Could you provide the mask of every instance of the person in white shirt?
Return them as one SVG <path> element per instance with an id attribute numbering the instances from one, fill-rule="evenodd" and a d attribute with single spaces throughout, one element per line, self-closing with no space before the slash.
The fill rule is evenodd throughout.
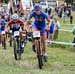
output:
<path id="1" fill-rule="evenodd" d="M 0 12 L 1 14 L 4 13 L 4 9 L 2 5 L 0 5 Z"/>
<path id="2" fill-rule="evenodd" d="M 54 34 L 54 40 L 58 39 L 59 30 L 60 26 L 60 24 L 57 17 L 55 19 L 54 17 L 55 23 Z"/>

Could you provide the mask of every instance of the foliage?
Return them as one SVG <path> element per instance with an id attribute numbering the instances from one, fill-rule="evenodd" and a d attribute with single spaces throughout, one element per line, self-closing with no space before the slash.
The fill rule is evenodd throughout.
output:
<path id="1" fill-rule="evenodd" d="M 70 4 L 68 3 L 73 4 L 74 0 L 66 0 L 64 1 L 68 4 Z"/>

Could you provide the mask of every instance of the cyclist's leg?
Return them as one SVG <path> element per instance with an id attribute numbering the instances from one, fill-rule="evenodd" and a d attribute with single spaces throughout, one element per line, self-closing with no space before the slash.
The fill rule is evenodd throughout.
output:
<path id="1" fill-rule="evenodd" d="M 37 40 L 33 39 L 32 44 L 32 48 L 35 53 L 36 51 L 36 41 Z M 33 27 L 32 30 L 32 32 L 37 31 L 37 28 Z"/>
<path id="2" fill-rule="evenodd" d="M 3 39 L 2 30 L 1 32 L 1 43 L 3 47 Z"/>
<path id="3" fill-rule="evenodd" d="M 43 54 L 45 62 L 47 62 L 48 61 L 47 56 L 47 43 L 46 38 L 47 40 L 47 36 L 46 32 L 42 32 L 41 35 L 41 40 L 43 48 Z"/>
<path id="4" fill-rule="evenodd" d="M 47 40 L 47 35 L 44 31 L 42 34 L 41 32 L 41 41 L 44 49 L 44 53 L 46 53 L 47 46 L 46 43 L 47 45 L 46 38 Z"/>

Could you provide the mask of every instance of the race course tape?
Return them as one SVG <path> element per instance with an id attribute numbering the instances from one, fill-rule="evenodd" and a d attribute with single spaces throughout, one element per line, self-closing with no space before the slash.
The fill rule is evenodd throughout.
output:
<path id="1" fill-rule="evenodd" d="M 63 25 L 66 26 L 74 26 L 75 24 L 63 24 L 62 27 Z"/>
<path id="2" fill-rule="evenodd" d="M 69 32 L 73 32 L 71 30 L 59 29 L 60 31 Z"/>
<path id="3" fill-rule="evenodd" d="M 51 43 L 58 44 L 69 45 L 75 45 L 75 43 L 73 43 L 63 42 L 53 41 L 49 41 L 49 40 L 46 42 Z"/>

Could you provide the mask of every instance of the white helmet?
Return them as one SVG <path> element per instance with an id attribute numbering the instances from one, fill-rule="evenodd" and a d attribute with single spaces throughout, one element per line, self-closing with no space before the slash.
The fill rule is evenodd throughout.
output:
<path id="1" fill-rule="evenodd" d="M 12 15 L 12 19 L 17 20 L 19 18 L 18 14 L 15 13 Z"/>

